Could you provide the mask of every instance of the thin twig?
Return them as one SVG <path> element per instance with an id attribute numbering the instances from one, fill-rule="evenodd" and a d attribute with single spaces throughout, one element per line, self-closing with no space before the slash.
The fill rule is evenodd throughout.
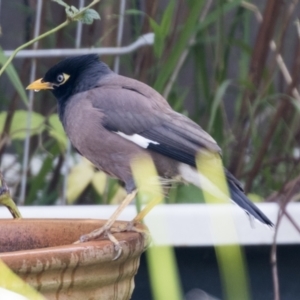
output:
<path id="1" fill-rule="evenodd" d="M 273 240 L 271 251 L 271 256 L 272 274 L 273 284 L 274 296 L 274 300 L 280 300 L 279 283 L 278 275 L 277 258 L 277 246 L 276 242 L 278 231 L 279 225 L 283 215 L 283 214 L 280 208 L 278 212 L 278 214 L 277 221 L 275 226 L 275 230 Z"/>
<path id="2" fill-rule="evenodd" d="M 9 64 L 11 63 L 13 59 L 20 50 L 24 49 L 38 41 L 56 32 L 65 27 L 73 21 L 76 21 L 85 11 L 93 6 L 99 2 L 101 1 L 99 0 L 93 0 L 89 5 L 85 7 L 79 12 L 72 17 L 68 17 L 67 20 L 62 23 L 56 27 L 35 38 L 24 44 L 20 46 L 16 49 L 14 51 L 12 54 L 5 63 L 0 70 L 0 76 L 1 76 Z"/>
<path id="3" fill-rule="evenodd" d="M 280 205 L 278 213 L 277 221 L 275 227 L 275 229 L 271 251 L 271 256 L 272 274 L 273 282 L 274 296 L 274 300 L 280 300 L 280 296 L 279 281 L 278 276 L 277 255 L 277 246 L 276 242 L 279 228 L 283 215 L 287 215 L 286 208 L 292 197 L 294 192 L 294 190 L 297 184 L 295 181 L 292 187 L 289 191 L 284 200 L 280 203 L 278 204 Z M 295 227 L 298 228 L 298 226 Z"/>
<path id="4" fill-rule="evenodd" d="M 271 166 L 275 166 L 280 163 L 289 163 L 296 164 L 296 165 L 300 163 L 300 158 L 290 157 L 274 157 L 276 158 L 271 158 L 271 159 L 263 163 L 262 162 L 261 168 L 263 168 Z M 248 176 L 251 170 L 248 170 L 241 174 L 241 178 L 242 177 Z"/>
<path id="5" fill-rule="evenodd" d="M 249 106 L 255 98 L 256 92 L 261 81 L 263 74 L 264 67 L 266 63 L 268 55 L 268 45 L 271 40 L 278 14 L 279 14 L 280 1 L 278 0 L 276 4 L 274 0 L 268 0 L 265 6 L 263 17 L 256 6 L 251 5 L 247 2 L 241 2 L 241 6 L 242 6 L 253 11 L 259 23 L 261 23 L 258 31 L 249 64 L 248 79 L 252 86 L 252 89 L 246 89 L 239 109 L 238 122 L 236 125 L 238 128 L 237 135 L 237 139 L 239 142 L 238 152 L 233 152 L 230 169 L 236 176 L 240 176 L 241 171 L 244 164 L 245 158 L 244 160 L 246 150 L 250 139 L 250 129 L 247 127 Z"/>
<path id="6" fill-rule="evenodd" d="M 231 164 L 232 165 L 231 170 L 232 168 L 236 175 L 240 175 L 241 170 L 244 162 L 244 150 L 247 146 L 250 134 L 245 135 L 245 131 L 243 129 L 241 132 L 242 135 L 240 144 L 242 151 L 240 151 L 239 159 L 234 158 Z M 291 76 L 281 55 L 277 51 L 277 47 L 275 42 L 272 38 L 269 43 L 269 46 L 272 51 L 275 52 L 275 59 L 280 70 L 285 80 L 288 85 L 292 85 Z M 245 1 L 240 4 L 247 9 L 253 12 L 259 24 L 264 21 L 263 16 L 257 6 L 254 5 Z M 300 96 L 299 92 L 295 86 L 291 88 L 290 94 L 300 101 Z M 270 141 L 267 137 L 263 146 L 262 145 L 261 153 L 264 155 L 268 147 Z M 247 192 L 251 187 L 253 179 L 252 175 L 247 181 L 245 189 Z M 289 11 L 293 11 L 295 7 L 299 0 L 294 0 L 290 5 Z M 262 63 L 260 63 L 256 66 L 260 68 L 260 77 L 262 74 Z M 255 75 L 257 77 L 256 80 L 252 80 L 256 85 L 259 83 L 260 79 Z M 275 3 L 274 10 L 280 6 L 279 0 L 278 3 Z M 256 162 L 259 167 L 262 159 L 261 158 L 259 158 Z M 245 105 L 244 103 L 241 110 L 245 111 Z M 245 115 L 242 111 L 242 120 Z M 254 169 L 258 170 L 257 165 Z M 270 136 L 273 137 L 273 131 Z M 274 14 L 272 14 L 272 18 L 274 18 Z M 257 174 L 257 170 L 254 175 L 255 176 Z M 277 125 L 277 119 L 276 122 Z"/>
<path id="7" fill-rule="evenodd" d="M 300 235 L 300 228 L 299 226 L 292 217 L 287 211 L 284 211 L 285 216 L 286 216 L 291 223 L 298 232 Z"/>
<path id="8" fill-rule="evenodd" d="M 284 114 L 291 104 L 291 101 L 286 101 L 282 99 L 279 104 L 275 113 L 271 120 L 264 138 L 264 142 L 261 146 L 257 153 L 256 158 L 250 171 L 250 173 L 245 186 L 245 191 L 249 191 L 251 188 L 255 177 L 261 169 L 261 165 L 266 154 L 272 139 L 275 132 L 278 127 L 278 123 Z M 296 60 L 300 52 L 300 41 L 297 41 L 297 49 L 295 53 L 296 61 L 293 67 L 293 77 L 292 75 L 293 81 L 289 88 L 287 94 L 291 95 L 292 91 L 297 84 L 297 80 L 295 80 L 299 75 L 300 60 Z"/>
<path id="9" fill-rule="evenodd" d="M 270 48 L 275 54 L 277 63 L 280 70 L 281 71 L 286 82 L 289 86 L 292 82 L 292 77 L 288 70 L 288 69 L 280 53 L 278 53 L 276 44 L 274 40 L 270 40 Z M 263 19 L 263 17 L 257 6 L 254 5 L 244 1 L 240 4 L 244 7 L 254 12 L 256 18 L 259 23 L 262 23 Z M 295 6 L 296 6 L 299 1 L 297 0 L 298 1 L 293 1 L 290 5 L 289 11 L 294 11 Z M 296 88 L 294 97 L 298 99 L 300 102 L 300 96 L 299 92 Z M 299 24 L 297 28 L 298 29 L 298 33 L 299 35 Z M 296 24 L 297 26 L 297 21 Z"/>
<path id="10" fill-rule="evenodd" d="M 246 182 L 245 188 L 246 192 L 250 190 L 252 186 L 255 177 L 261 168 L 261 164 L 269 146 L 272 139 L 279 120 L 285 111 L 290 102 L 285 100 L 282 100 L 279 105 L 276 111 L 274 116 L 271 121 L 269 128 L 265 136 L 263 145 L 260 148 L 257 155 L 252 168 L 251 168 L 249 176 Z M 295 77 L 290 74 L 283 60 L 281 55 L 277 51 L 277 47 L 274 41 L 275 40 L 271 40 L 270 45 L 271 50 L 275 52 L 276 61 L 283 76 L 289 88 L 288 94 L 289 94 L 296 98 L 300 103 L 300 96 L 299 92 L 296 87 L 297 81 L 296 83 Z M 290 8 L 290 12 L 298 2 L 298 0 L 291 3 Z M 298 72 L 297 62 L 294 66 L 294 70 L 293 75 Z M 298 48 L 296 52 L 296 59 L 299 52 L 299 40 L 298 43 Z M 258 9 L 255 14 L 258 14 Z M 257 19 L 260 20 L 260 18 Z"/>

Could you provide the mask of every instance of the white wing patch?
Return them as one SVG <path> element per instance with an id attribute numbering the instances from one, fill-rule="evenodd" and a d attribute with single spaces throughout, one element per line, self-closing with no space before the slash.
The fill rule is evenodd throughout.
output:
<path id="1" fill-rule="evenodd" d="M 186 164 L 182 163 L 180 163 L 178 167 L 181 176 L 183 180 L 189 183 L 191 183 L 198 187 L 207 191 L 207 192 L 221 200 L 230 200 L 235 202 L 231 199 L 226 195 L 213 183 L 206 177 L 202 174 L 197 171 L 198 170 Z"/>
<path id="2" fill-rule="evenodd" d="M 122 132 L 119 131 L 115 133 L 126 139 L 132 142 L 141 147 L 146 149 L 149 145 L 150 143 L 158 145 L 159 143 L 146 138 L 140 135 L 136 134 L 131 135 L 127 135 Z"/>

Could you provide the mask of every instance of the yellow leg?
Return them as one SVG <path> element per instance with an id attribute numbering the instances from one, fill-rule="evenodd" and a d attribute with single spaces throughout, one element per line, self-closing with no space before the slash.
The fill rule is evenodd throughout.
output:
<path id="1" fill-rule="evenodd" d="M 133 220 L 122 226 L 111 228 L 109 234 L 130 231 L 139 233 L 143 235 L 145 243 L 145 250 L 149 245 L 151 240 L 150 235 L 148 229 L 141 229 L 137 227 L 136 228 L 137 223 L 140 223 L 144 218 L 153 208 L 155 206 L 162 201 L 163 197 L 161 196 L 156 196 L 143 208 Z M 116 248 L 114 249 L 119 250 L 119 249 L 116 243 L 114 243 Z M 118 253 L 116 257 L 114 260 L 118 258 L 119 257 L 121 253 Z M 109 236 L 108 236 L 111 241 L 113 241 Z"/>
<path id="2" fill-rule="evenodd" d="M 93 240 L 103 235 L 107 236 L 110 241 L 114 244 L 115 249 L 117 253 L 114 259 L 115 260 L 119 258 L 122 252 L 122 248 L 120 244 L 117 240 L 112 234 L 113 233 L 127 231 L 133 231 L 138 232 L 147 236 L 149 235 L 148 231 L 141 230 L 135 227 L 135 224 L 142 221 L 144 217 L 148 214 L 153 207 L 162 201 L 163 197 L 162 195 L 157 196 L 147 204 L 135 218 L 125 226 L 121 228 L 111 228 L 114 223 L 118 217 L 121 213 L 135 197 L 137 193 L 137 190 L 134 190 L 132 193 L 128 194 L 121 204 L 113 214 L 101 228 L 95 230 L 88 234 L 81 236 L 79 241 L 75 242 L 75 244 L 82 242 L 87 242 L 85 241 Z"/>
<path id="3" fill-rule="evenodd" d="M 84 235 L 80 237 L 80 241 L 75 242 L 75 243 L 88 241 L 91 240 L 95 239 L 101 236 L 102 234 L 107 232 L 111 227 L 118 217 L 122 212 L 135 197 L 137 193 L 137 190 L 134 190 L 134 191 L 127 195 L 126 197 L 117 209 L 113 214 L 101 228 L 95 230 L 88 234 Z"/>
<path id="4" fill-rule="evenodd" d="M 78 243 L 96 239 L 97 238 L 104 234 L 114 245 L 115 250 L 117 253 L 113 260 L 115 260 L 119 258 L 122 253 L 122 248 L 118 240 L 114 237 L 110 231 L 111 227 L 118 217 L 122 212 L 129 204 L 135 197 L 137 193 L 137 190 L 134 190 L 134 191 L 127 195 L 123 201 L 113 214 L 101 228 L 95 230 L 88 234 L 81 236 L 79 241 L 77 241 L 73 244 L 78 244 Z"/>
<path id="5" fill-rule="evenodd" d="M 163 200 L 163 197 L 160 195 L 161 196 L 157 196 L 148 203 L 138 214 L 133 220 L 132 223 L 141 222 L 144 218 L 153 208 L 155 206 Z"/>
<path id="6" fill-rule="evenodd" d="M 155 206 L 163 200 L 163 197 L 164 196 L 160 195 L 153 198 L 138 214 L 133 220 L 129 222 L 124 226 L 120 228 L 112 228 L 112 232 L 117 232 L 132 231 L 137 232 L 143 235 L 145 242 L 145 249 L 147 248 L 150 243 L 151 238 L 150 237 L 149 231 L 146 229 L 140 229 L 136 227 L 136 224 L 141 222 L 144 218 L 153 208 Z"/>

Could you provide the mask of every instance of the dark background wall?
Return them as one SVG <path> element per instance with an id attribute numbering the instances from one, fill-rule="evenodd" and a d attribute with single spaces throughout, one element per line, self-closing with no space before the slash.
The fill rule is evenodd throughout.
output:
<path id="1" fill-rule="evenodd" d="M 186 300 L 212 300 L 205 293 L 218 299 L 225 299 L 222 292 L 222 287 L 216 258 L 214 248 L 210 247 L 199 247 L 189 248 L 184 247 L 180 248 L 175 248 L 176 257 L 183 290 Z M 244 248 L 247 264 L 251 295 L 251 299 L 256 300 L 274 300 L 272 276 L 272 270 L 270 262 L 270 258 L 271 246 L 248 246 Z M 278 266 L 280 290 L 280 299 L 285 300 L 296 300 L 300 298 L 300 245 L 279 245 L 277 251 Z M 133 295 L 132 300 L 153 300 L 150 289 L 145 254 L 141 259 L 141 265 L 135 279 L 136 286 Z M 243 300 L 241 299 L 229 299 L 232 300 Z"/>

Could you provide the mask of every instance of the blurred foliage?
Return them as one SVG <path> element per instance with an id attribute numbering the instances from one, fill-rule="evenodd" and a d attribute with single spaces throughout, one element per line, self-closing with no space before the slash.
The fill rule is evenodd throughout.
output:
<path id="1" fill-rule="evenodd" d="M 215 246 L 215 250 L 221 276 L 222 281 L 223 293 L 226 299 L 251 299 L 250 294 L 248 281 L 246 263 L 242 247 L 238 243 L 238 237 L 232 215 L 223 213 L 221 216 L 213 216 L 212 214 L 210 218 L 211 222 L 210 226 L 212 233 Z M 206 203 L 210 204 L 227 203 L 230 197 L 222 163 L 219 157 L 214 154 L 204 153 L 197 156 L 197 167 L 200 173 L 206 175 L 204 176 L 216 185 L 212 190 L 211 186 L 207 186 L 204 181 L 200 183 L 203 187 L 203 192 Z M 226 245 L 222 245 L 222 241 L 224 240 L 224 234 L 225 232 L 227 237 L 236 242 L 236 244 Z"/>
<path id="2" fill-rule="evenodd" d="M 224 1 L 185 0 L 145 1 L 128 0 L 122 44 L 126 45 L 134 41 L 143 33 L 155 32 L 154 46 L 141 48 L 136 52 L 121 56 L 121 73 L 147 83 L 165 96 L 174 109 L 190 117 L 212 135 L 223 150 L 223 164 L 243 182 L 253 201 L 261 201 L 299 176 L 300 148 L 299 88 L 300 46 L 296 21 L 299 8 L 298 1 L 287 1 L 279 5 L 277 1 L 244 1 L 238 0 Z M 68 142 L 55 110 L 56 104 L 50 93 L 35 94 L 34 112 L 28 129 L 27 120 L 28 98 L 23 87 L 29 83 L 30 59 L 17 59 L 5 69 L 6 75 L 0 84 L 0 155 L 1 169 L 17 201 L 19 196 L 25 136 L 30 132 L 30 151 L 27 186 L 26 205 L 38 205 L 60 203 L 65 195 L 69 203 L 116 203 L 123 199 L 125 191 L 116 179 L 111 179 L 94 168 L 88 161 L 79 159 L 74 150 L 67 156 Z M 69 20 L 80 16 L 82 22 L 88 24 L 99 17 L 97 11 L 101 12 L 102 20 L 83 27 L 81 47 L 116 47 L 119 1 L 104 0 L 80 15 L 81 10 L 76 8 L 78 1 L 72 0 L 65 2 L 57 0 L 63 7 L 58 8 L 54 1 L 43 1 L 42 31 L 52 30 L 51 34 L 39 41 L 39 49 L 70 48 L 76 44 L 75 37 L 76 23 Z M 216 251 L 225 289 L 223 294 L 229 299 L 245 299 L 251 296 L 243 293 L 248 290 L 242 250 L 235 246 L 225 248 L 217 247 Z M 164 291 L 171 291 L 173 300 L 181 295 L 174 256 L 171 248 L 153 248 L 148 254 L 155 298 L 165 299 Z M 20 20 L 14 25 L 2 23 L 1 30 L 8 43 L 1 45 L 7 49 L 17 40 L 27 43 L 34 34 L 35 1 L 25 1 L 14 7 L 15 19 Z M 182 185 L 177 187 L 172 187 L 165 201 L 170 203 L 203 202 L 210 198 L 195 187 Z M 49 67 L 56 63 L 57 59 L 37 59 L 37 77 L 42 76 Z M 5 65 L 8 61 L 0 48 L 0 65 Z M 112 66 L 114 58 L 103 56 L 103 60 Z M 12 5 L 13 1 L 3 1 L 0 6 Z M 270 50 L 270 41 L 276 43 L 276 49 Z M 69 171 L 68 181 L 64 183 L 64 174 Z M 9 163 L 8 155 L 14 157 Z M 56 24 L 64 24 L 64 29 Z M 65 194 L 64 186 L 68 187 Z"/>
<path id="3" fill-rule="evenodd" d="M 59 118 L 58 114 L 54 113 L 48 118 L 49 126 L 49 130 L 48 128 L 49 135 L 57 141 L 59 145 L 61 152 L 63 153 L 66 151 L 67 147 L 67 137 L 64 130 Z"/>
<path id="4" fill-rule="evenodd" d="M 173 247 L 167 246 L 160 246 L 152 245 L 146 252 L 153 299 L 160 300 L 168 299 L 177 300 L 182 299 L 182 294 L 180 281 L 176 263 L 176 260 Z M 142 156 L 136 158 L 131 164 L 134 179 L 137 185 L 139 202 L 146 205 L 134 219 L 139 221 L 143 220 L 147 213 L 157 204 L 163 202 L 164 195 L 155 166 L 150 156 Z M 156 220 L 156 224 L 162 232 L 166 229 L 164 216 L 159 216 Z M 167 238 L 167 231 L 163 233 Z"/>
<path id="5" fill-rule="evenodd" d="M 16 139 L 23 140 L 25 139 L 27 132 L 26 132 L 28 128 L 26 123 L 27 121 L 27 111 L 23 110 L 16 110 L 14 113 L 10 127 L 9 134 L 10 139 L 12 140 Z M 44 119 L 45 119 L 41 114 L 37 113 L 32 113 L 31 118 L 31 123 L 29 128 L 30 134 L 31 135 L 33 135 L 38 134 L 42 132 L 44 128 Z M 1 114 L 0 112 L 0 131 L 2 132 L 4 128 L 6 117 L 7 119 L 7 114 L 6 112 L 2 112 Z"/>
<path id="6" fill-rule="evenodd" d="M 139 1 L 128 1 L 126 13 L 123 44 L 129 44 L 143 34 L 151 31 L 155 33 L 154 47 L 141 48 L 137 52 L 121 56 L 121 74 L 144 81 L 164 95 L 175 110 L 187 115 L 209 132 L 217 141 L 223 150 L 223 163 L 246 185 L 246 191 L 251 193 L 251 198 L 260 202 L 299 174 L 299 106 L 299 101 L 292 89 L 299 87 L 297 51 L 300 46 L 294 21 L 296 16 L 291 9 L 292 4 L 286 3 L 271 19 L 273 26 L 264 23 L 271 2 L 266 1 L 265 16 L 259 18 L 259 11 L 252 2 L 234 1 L 182 1 L 166 0 L 140 6 Z M 51 204 L 66 195 L 69 203 L 116 203 L 124 192 L 118 181 L 107 177 L 77 156 L 72 148 L 69 162 L 66 162 L 67 140 L 55 109 L 55 101 L 49 93 L 39 93 L 35 95 L 34 112 L 31 117 L 30 132 L 30 164 L 27 174 L 28 180 L 26 204 Z M 0 86 L 1 91 L 0 136 L 0 158 L 3 171 L 17 199 L 19 192 L 24 138 L 27 134 L 27 107 L 28 99 L 21 82 L 26 86 L 30 65 L 30 59 L 19 59 L 15 65 L 10 64 L 6 70 L 7 77 Z M 83 28 L 81 47 L 106 46 L 115 46 L 117 33 L 118 11 L 114 1 L 103 1 L 93 7 L 95 12 L 86 11 L 88 15 L 100 11 L 103 19 Z M 39 48 L 61 48 L 75 45 L 75 21 L 68 26 L 40 40 Z M 175 203 L 204 201 L 201 191 L 194 187 L 182 185 L 172 188 L 166 202 Z M 59 11 L 56 3 L 46 1 L 42 13 L 43 31 L 50 30 L 65 20 L 64 7 Z M 34 3 L 18 5 L 20 15 L 27 13 L 23 39 L 32 36 L 35 10 Z M 38 59 L 37 77 L 42 76 L 58 59 Z M 277 43 L 277 52 L 271 51 L 265 39 L 255 39 L 263 28 L 269 28 L 269 38 Z M 60 1 L 55 1 L 78 14 L 77 1 Z M 277 56 L 282 54 L 282 63 L 292 79 L 287 83 Z M 7 154 L 14 154 L 14 163 L 10 165 L 4 160 Z M 70 174 L 67 185 L 64 184 L 64 175 L 70 168 Z M 0 50 L 0 65 L 8 60 Z M 17 165 L 19 172 L 16 177 L 9 174 Z M 103 60 L 112 65 L 113 59 L 105 56 Z M 7 34 L 6 24 L 2 24 L 3 35 Z M 285 23 L 281 26 L 275 26 L 283 18 Z M 64 186 L 72 186 L 67 192 L 63 192 Z M 287 53 L 285 39 L 290 40 Z M 14 92 L 10 92 L 10 85 L 14 87 Z"/>
<path id="7" fill-rule="evenodd" d="M 18 219 L 18 218 L 22 218 L 21 214 L 18 209 L 18 208 L 10 196 L 10 192 L 8 187 L 0 171 L 0 205 L 4 205 L 10 212 L 13 218 Z"/>
<path id="8" fill-rule="evenodd" d="M 2 275 L 0 278 L 0 285 L 1 289 L 5 289 L 14 293 L 5 294 L 11 299 L 23 299 L 42 300 L 46 300 L 46 298 L 37 291 L 30 285 L 24 282 L 25 281 L 18 276 L 1 260 L 0 261 L 0 271 Z"/>
<path id="9" fill-rule="evenodd" d="M 11 64 L 6 68 L 6 72 L 9 78 L 10 82 L 16 90 L 18 93 L 21 99 L 24 103 L 26 105 L 28 105 L 28 99 L 25 91 L 18 74 L 12 64 Z M 4 54 L 2 49 L 0 46 L 0 65 L 4 65 L 7 60 L 7 59 Z"/>
<path id="10" fill-rule="evenodd" d="M 84 11 L 82 15 L 80 15 L 77 19 L 77 14 L 84 9 L 79 9 L 72 5 L 69 5 L 65 2 L 61 0 L 52 0 L 65 7 L 65 11 L 67 16 L 70 18 L 74 18 L 75 21 L 80 21 L 85 24 L 92 24 L 94 20 L 100 19 L 98 12 L 93 9 L 88 9 Z"/>

